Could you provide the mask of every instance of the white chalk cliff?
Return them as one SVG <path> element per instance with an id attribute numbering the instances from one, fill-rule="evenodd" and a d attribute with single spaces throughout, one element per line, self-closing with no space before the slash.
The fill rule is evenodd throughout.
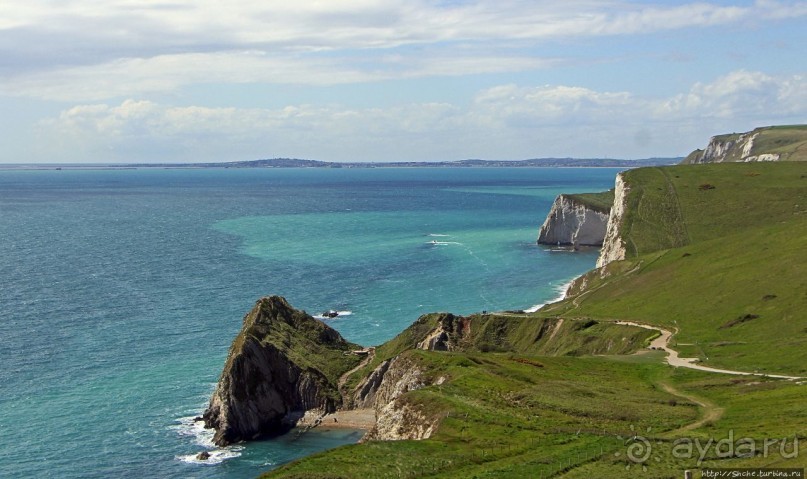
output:
<path id="1" fill-rule="evenodd" d="M 578 202 L 566 195 L 558 195 L 547 217 L 539 231 L 538 244 L 574 246 L 602 246 L 606 232 L 606 227 L 609 216 L 607 212 L 598 211 L 587 205 Z"/>
<path id="2" fill-rule="evenodd" d="M 722 135 L 712 137 L 705 150 L 697 150 L 690 154 L 683 162 L 687 164 L 717 163 L 730 162 L 757 162 L 780 161 L 781 157 L 779 153 L 756 151 L 755 142 L 765 130 L 756 130 L 742 134 Z"/>
<path id="3" fill-rule="evenodd" d="M 602 267 L 613 261 L 625 259 L 626 250 L 624 241 L 620 231 L 626 209 L 626 199 L 629 189 L 624 180 L 623 173 L 617 175 L 615 182 L 615 193 L 614 201 L 608 219 L 605 235 L 599 257 L 595 266 Z"/>

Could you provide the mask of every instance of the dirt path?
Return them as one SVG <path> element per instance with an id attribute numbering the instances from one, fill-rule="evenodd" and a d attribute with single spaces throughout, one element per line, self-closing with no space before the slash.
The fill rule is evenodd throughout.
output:
<path id="1" fill-rule="evenodd" d="M 564 322 L 564 318 L 560 318 L 562 319 L 559 319 L 546 343 L 550 343 L 552 340 L 556 335 L 561 328 Z"/>
<path id="2" fill-rule="evenodd" d="M 718 407 L 717 405 L 706 399 L 682 392 L 669 384 L 661 382 L 659 385 L 667 392 L 675 396 L 686 399 L 700 406 L 703 411 L 701 418 L 694 422 L 668 433 L 669 435 L 673 436 L 696 429 L 710 422 L 718 421 L 724 413 L 724 408 Z"/>
<path id="3" fill-rule="evenodd" d="M 351 375 L 367 365 L 374 357 L 375 351 L 371 348 L 370 352 L 366 355 L 364 359 L 355 367 L 342 375 L 338 381 L 338 388 L 341 392 L 348 379 Z"/>
<path id="4" fill-rule="evenodd" d="M 767 377 L 781 379 L 793 380 L 806 379 L 802 377 L 773 374 L 749 372 L 716 368 L 696 364 L 698 358 L 684 358 L 680 357 L 678 352 L 670 348 L 668 345 L 673 333 L 667 330 L 657 326 L 653 326 L 627 321 L 616 321 L 615 324 L 633 326 L 658 331 L 662 334 L 651 342 L 650 347 L 663 350 L 667 353 L 666 362 L 673 367 L 683 367 L 691 369 L 722 374 L 737 375 L 750 375 Z"/>

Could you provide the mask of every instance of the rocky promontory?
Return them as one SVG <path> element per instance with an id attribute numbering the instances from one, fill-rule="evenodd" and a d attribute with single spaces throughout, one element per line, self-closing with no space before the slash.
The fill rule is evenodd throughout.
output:
<path id="1" fill-rule="evenodd" d="M 613 201 L 613 191 L 595 194 L 559 195 L 556 199 L 546 219 L 540 229 L 537 242 L 540 244 L 577 247 L 582 246 L 601 246 L 605 237 L 610 208 L 610 205 Z"/>
<path id="2" fill-rule="evenodd" d="M 206 427 L 215 429 L 214 442 L 221 446 L 264 436 L 280 434 L 288 430 L 309 410 L 322 414 L 333 412 L 342 402 L 338 387 L 339 376 L 358 364 L 361 358 L 349 353 L 359 347 L 346 341 L 338 332 L 302 311 L 294 309 L 281 296 L 261 298 L 244 319 L 241 331 L 232 343 L 223 371 L 203 417 Z"/>

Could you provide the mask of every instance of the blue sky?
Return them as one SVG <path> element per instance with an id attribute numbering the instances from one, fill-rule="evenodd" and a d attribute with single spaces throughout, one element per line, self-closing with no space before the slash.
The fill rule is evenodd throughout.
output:
<path id="1" fill-rule="evenodd" d="M 545 0 L 438 1 L 412 0 L 245 1 L 187 0 L 87 0 L 31 1 L 10 0 L 0 3 L 0 163 L 228 161 L 278 157 L 309 158 L 330 161 L 428 161 L 472 158 L 507 159 L 566 156 L 634 158 L 683 155 L 707 143 L 709 136 L 767 125 L 807 122 L 807 1 L 675 1 Z"/>

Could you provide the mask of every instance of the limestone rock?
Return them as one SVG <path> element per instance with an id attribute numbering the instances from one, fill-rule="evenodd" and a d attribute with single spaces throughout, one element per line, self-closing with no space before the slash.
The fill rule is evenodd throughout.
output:
<path id="1" fill-rule="evenodd" d="M 437 351 L 452 351 L 460 349 L 460 346 L 464 339 L 468 339 L 470 336 L 471 323 L 469 318 L 458 316 L 448 313 L 442 313 L 438 318 L 437 327 L 433 330 L 421 341 L 416 345 L 417 349 Z"/>
<path id="2" fill-rule="evenodd" d="M 566 195 L 558 195 L 546 219 L 540 229 L 538 239 L 539 244 L 571 246 L 601 246 L 605 235 L 609 213 L 596 210 L 584 204 L 576 202 L 573 198 Z"/>
<path id="3" fill-rule="evenodd" d="M 626 209 L 626 200 L 629 188 L 624 180 L 624 176 L 621 172 L 616 178 L 615 185 L 614 202 L 609 215 L 606 231 L 601 251 L 596 264 L 598 268 L 602 267 L 613 261 L 625 259 L 626 251 L 625 243 L 621 236 L 621 228 Z"/>
<path id="4" fill-rule="evenodd" d="M 416 440 L 429 438 L 435 430 L 439 421 L 439 417 L 434 417 L 425 411 L 401 399 L 407 392 L 416 390 L 431 384 L 417 363 L 405 354 L 396 357 L 379 366 L 373 374 L 382 379 L 374 386 L 365 391 L 364 399 L 372 397 L 373 407 L 376 412 L 376 426 L 366 434 L 363 440 Z M 437 384 L 444 382 L 446 378 L 438 378 L 432 383 Z"/>

